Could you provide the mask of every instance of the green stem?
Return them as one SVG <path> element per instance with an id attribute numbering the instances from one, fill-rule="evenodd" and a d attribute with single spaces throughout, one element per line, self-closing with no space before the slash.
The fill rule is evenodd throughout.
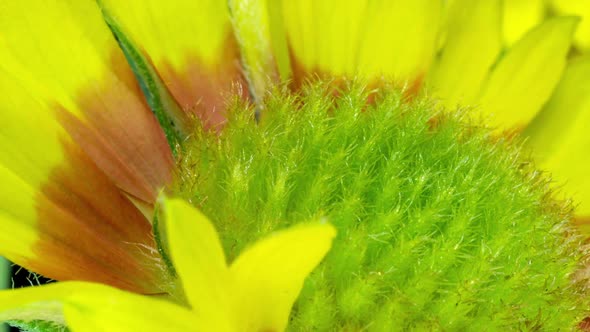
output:
<path id="1" fill-rule="evenodd" d="M 2 257 L 0 257 L 0 290 L 3 289 L 10 288 L 11 268 L 10 262 Z M 8 332 L 9 330 L 8 326 L 5 324 L 0 324 L 0 332 Z"/>

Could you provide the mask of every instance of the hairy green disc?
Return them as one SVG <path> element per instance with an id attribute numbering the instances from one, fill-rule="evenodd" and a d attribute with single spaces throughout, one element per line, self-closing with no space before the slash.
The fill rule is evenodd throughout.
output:
<path id="1" fill-rule="evenodd" d="M 523 158 L 518 144 L 493 136 L 486 130 L 470 124 L 460 112 L 446 113 L 424 96 L 407 101 L 399 91 L 386 89 L 370 96 L 375 100 L 367 105 L 368 93 L 356 87 L 331 92 L 324 84 L 314 84 L 299 94 L 281 91 L 270 93 L 264 106 L 265 112 L 258 123 L 252 119 L 252 108 L 237 100 L 230 111 L 231 118 L 221 135 L 197 131 L 184 145 L 179 160 L 180 170 L 176 192 L 201 209 L 215 222 L 230 260 L 246 246 L 265 234 L 317 216 L 324 216 L 338 228 L 338 236 L 331 251 L 323 263 L 308 279 L 292 313 L 290 326 L 291 330 L 358 330 L 381 331 L 436 329 L 451 330 L 553 330 L 574 328 L 587 315 L 588 301 L 582 282 L 575 277 L 586 254 L 579 238 L 568 224 L 570 209 L 568 204 L 553 199 L 545 177 Z"/>

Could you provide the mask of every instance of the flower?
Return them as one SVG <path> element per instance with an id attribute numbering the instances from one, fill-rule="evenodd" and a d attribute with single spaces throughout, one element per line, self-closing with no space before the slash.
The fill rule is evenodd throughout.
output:
<path id="1" fill-rule="evenodd" d="M 263 113 L 265 95 L 275 83 L 290 80 L 293 90 L 317 76 L 338 81 L 359 78 L 376 85 L 386 82 L 405 87 L 407 94 L 416 95 L 424 86 L 446 106 L 473 105 L 488 117 L 492 126 L 524 128 L 549 99 L 561 77 L 578 19 L 564 16 L 547 20 L 504 48 L 501 1 L 456 0 L 445 4 L 438 0 L 396 1 L 228 1 L 139 1 L 91 0 L 46 2 L 31 0 L 25 4 L 4 0 L 0 12 L 0 89 L 6 97 L 0 105 L 4 119 L 0 130 L 0 178 L 6 187 L 0 193 L 0 253 L 14 262 L 54 279 L 96 282 L 144 295 L 166 294 L 179 299 L 182 294 L 180 283 L 167 261 L 168 247 L 175 265 L 174 246 L 153 217 L 159 191 L 169 191 L 178 176 L 173 153 L 191 138 L 195 115 L 207 129 L 221 130 L 228 117 L 225 101 L 229 95 L 252 100 Z M 543 114 L 563 109 L 563 102 L 578 84 L 583 64 L 571 66 Z M 579 142 L 580 126 L 568 142 Z M 564 128 L 575 124 L 575 117 L 567 118 Z M 74 283 L 81 289 L 101 287 Z M 69 289 L 63 284 L 44 289 Z M 578 114 L 585 115 L 581 99 Z M 90 291 L 97 295 L 108 287 Z"/>
<path id="2" fill-rule="evenodd" d="M 257 242 L 245 251 L 228 266 L 222 247 L 214 227 L 208 219 L 182 200 L 171 199 L 164 203 L 167 230 L 170 240 L 170 251 L 176 270 L 181 278 L 186 297 L 185 306 L 162 299 L 137 295 L 99 284 L 84 282 L 67 282 L 0 293 L 0 320 L 40 318 L 59 324 L 66 323 L 75 331 L 115 330 L 128 331 L 160 331 L 165 330 L 196 331 L 282 331 L 286 327 L 291 307 L 302 287 L 304 279 L 319 263 L 330 248 L 335 232 L 333 227 L 325 223 L 313 223 L 298 226 L 279 232 Z"/>

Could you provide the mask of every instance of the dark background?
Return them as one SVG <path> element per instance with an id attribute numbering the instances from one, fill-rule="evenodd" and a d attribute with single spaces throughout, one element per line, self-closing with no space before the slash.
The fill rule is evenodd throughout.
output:
<path id="1" fill-rule="evenodd" d="M 19 288 L 26 287 L 34 285 L 40 285 L 52 282 L 54 281 L 35 274 L 30 272 L 24 268 L 17 265 L 12 265 L 12 281 L 11 288 Z M 11 327 L 9 332 L 16 332 L 20 331 L 18 328 Z"/>

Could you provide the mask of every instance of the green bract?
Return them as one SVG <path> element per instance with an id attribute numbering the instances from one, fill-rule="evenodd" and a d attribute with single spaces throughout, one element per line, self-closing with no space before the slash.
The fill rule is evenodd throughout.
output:
<path id="1" fill-rule="evenodd" d="M 290 328 L 294 330 L 358 330 L 383 331 L 419 329 L 466 330 L 480 331 L 505 328 L 526 330 L 572 328 L 585 317 L 588 300 L 575 274 L 586 251 L 568 223 L 570 208 L 568 204 L 552 199 L 546 179 L 523 158 L 518 144 L 501 138 L 495 138 L 486 130 L 470 124 L 460 112 L 446 113 L 425 96 L 407 100 L 395 89 L 368 92 L 356 87 L 331 92 L 324 84 L 313 84 L 298 95 L 278 90 L 267 97 L 262 117 L 257 124 L 251 117 L 252 109 L 237 100 L 231 109 L 229 122 L 221 134 L 197 131 L 181 150 L 180 177 L 176 191 L 202 210 L 215 223 L 230 261 L 249 243 L 274 230 L 311 217 L 325 216 L 339 231 L 328 257 L 309 278 L 292 313 Z M 366 106 L 367 97 L 374 101 Z"/>

